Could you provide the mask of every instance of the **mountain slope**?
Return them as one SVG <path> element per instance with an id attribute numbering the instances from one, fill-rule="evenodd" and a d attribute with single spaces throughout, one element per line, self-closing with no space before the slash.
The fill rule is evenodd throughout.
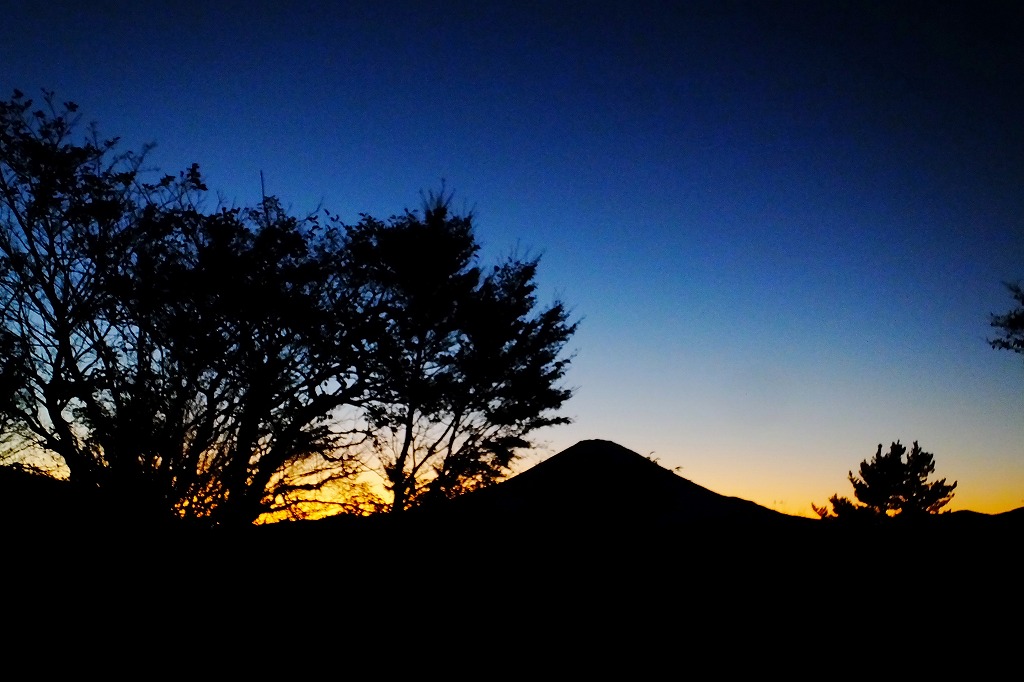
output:
<path id="1" fill-rule="evenodd" d="M 613 442 L 601 440 L 582 441 L 505 482 L 455 500 L 452 509 L 468 516 L 503 516 L 524 521 L 583 523 L 619 523 L 655 525 L 706 524 L 765 525 L 814 523 L 811 519 L 786 515 L 739 498 L 724 496 L 697 485 L 635 452 Z"/>

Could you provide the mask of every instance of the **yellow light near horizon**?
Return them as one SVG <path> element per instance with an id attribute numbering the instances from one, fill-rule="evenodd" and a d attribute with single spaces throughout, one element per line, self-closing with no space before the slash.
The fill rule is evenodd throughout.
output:
<path id="1" fill-rule="evenodd" d="M 346 513 L 355 513 L 362 516 L 370 515 L 379 509 L 380 504 L 385 502 L 389 496 L 379 478 L 373 475 L 359 476 L 353 483 L 338 483 L 334 485 L 327 485 L 317 493 L 317 497 L 307 500 L 296 501 L 288 509 L 263 514 L 255 521 L 256 525 L 295 520 L 314 520 L 338 514 L 340 505 L 346 505 Z"/>

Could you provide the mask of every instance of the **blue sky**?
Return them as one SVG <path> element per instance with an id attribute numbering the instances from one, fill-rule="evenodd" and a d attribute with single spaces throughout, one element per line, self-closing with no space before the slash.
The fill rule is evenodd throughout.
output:
<path id="1" fill-rule="evenodd" d="M 937 3 L 783 2 L 358 2 L 314 3 L 18 3 L 0 26 L 0 88 L 35 94 L 43 87 L 80 104 L 84 115 L 131 149 L 153 141 L 152 164 L 171 172 L 198 161 L 211 187 L 232 204 L 257 201 L 262 170 L 268 190 L 299 214 L 324 206 L 352 221 L 363 211 L 382 218 L 418 204 L 420 192 L 445 184 L 475 216 L 485 259 L 541 253 L 542 298 L 566 300 L 581 322 L 568 382 L 578 390 L 564 411 L 576 422 L 540 434 L 549 446 L 524 466 L 586 438 L 605 438 L 657 459 L 700 485 L 790 513 L 807 514 L 834 492 L 852 493 L 845 476 L 882 443 L 918 441 L 936 456 L 938 475 L 960 483 L 951 507 L 997 512 L 1024 505 L 1024 364 L 1021 357 L 989 349 L 989 317 L 1013 304 L 1001 282 L 1024 279 L 1024 14 L 1016 2 Z"/>

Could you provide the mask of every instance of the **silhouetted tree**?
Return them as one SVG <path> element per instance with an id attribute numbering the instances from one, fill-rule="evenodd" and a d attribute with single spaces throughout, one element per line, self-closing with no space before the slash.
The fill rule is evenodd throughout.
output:
<path id="1" fill-rule="evenodd" d="M 1017 307 L 1004 314 L 991 316 L 991 326 L 1000 330 L 1001 337 L 988 340 L 993 349 L 1008 350 L 1017 353 L 1024 353 L 1024 290 L 1019 284 L 1007 283 L 1006 286 L 1017 303 Z"/>
<path id="2" fill-rule="evenodd" d="M 957 482 L 946 484 L 946 479 L 928 482 L 928 477 L 935 472 L 934 455 L 922 450 L 916 440 L 908 455 L 906 446 L 897 441 L 892 443 L 888 452 L 883 454 L 881 443 L 871 460 L 862 461 L 858 476 L 849 471 L 848 477 L 860 504 L 834 494 L 830 499 L 833 509 L 831 513 L 826 505 L 819 507 L 812 504 L 814 511 L 822 518 L 844 518 L 898 516 L 904 518 L 935 514 L 952 499 Z"/>
<path id="3" fill-rule="evenodd" d="M 316 224 L 287 217 L 271 199 L 254 211 L 222 210 L 207 216 L 195 207 L 204 186 L 197 167 L 148 185 L 139 179 L 143 155 L 115 153 L 116 140 L 75 139 L 76 105 L 57 106 L 48 92 L 41 109 L 18 92 L 0 107 L 0 410 L 6 447 L 22 452 L 50 453 L 63 465 L 73 486 L 119 500 L 124 513 L 143 518 L 201 517 L 223 522 L 248 522 L 333 477 L 354 473 L 341 445 L 351 436 L 365 437 L 362 429 L 338 429 L 335 411 L 366 399 L 355 354 L 367 347 L 346 286 L 337 284 L 339 236 L 317 232 Z"/>
<path id="4" fill-rule="evenodd" d="M 443 192 L 427 197 L 422 216 L 410 211 L 385 223 L 368 216 L 347 231 L 349 267 L 358 280 L 363 298 L 377 306 L 380 328 L 374 333 L 376 372 L 382 389 L 365 411 L 372 441 L 371 461 L 393 495 L 391 510 L 397 512 L 433 499 L 449 498 L 496 481 L 508 473 L 520 449 L 532 446 L 528 436 L 541 427 L 568 422 L 567 418 L 554 414 L 572 393 L 559 385 L 570 362 L 561 352 L 575 329 L 562 303 L 540 308 L 535 297 L 538 260 L 511 258 L 483 274 L 475 262 L 479 246 L 473 234 L 471 215 L 454 215 Z"/>
<path id="5" fill-rule="evenodd" d="M 264 514 L 302 511 L 326 485 L 351 482 L 368 465 L 383 474 L 394 495 L 394 510 L 486 485 L 502 477 L 535 429 L 569 420 L 553 414 L 571 394 L 558 385 L 569 363 L 560 351 L 575 329 L 561 303 L 538 309 L 534 296 L 537 261 L 510 259 L 484 275 L 474 263 L 478 249 L 469 216 L 452 216 L 445 196 L 430 196 L 422 219 L 411 212 L 385 223 L 367 216 L 356 226 L 290 217 L 271 196 L 254 209 L 199 209 L 205 188 L 198 166 L 148 184 L 140 178 L 144 154 L 116 153 L 117 140 L 76 139 L 75 104 L 56 105 L 50 92 L 39 109 L 17 91 L 0 109 L 0 462 L 49 454 L 79 490 L 98 491 L 122 513 L 144 519 L 195 518 L 214 524 L 247 524 Z M 353 503 L 363 510 L 379 508 L 376 500 L 364 493 Z"/>
<path id="6" fill-rule="evenodd" d="M 146 272 L 129 272 L 118 300 L 129 301 L 133 310 L 159 311 L 145 333 L 159 345 L 161 362 L 172 367 L 173 386 L 166 386 L 162 376 L 150 371 L 144 379 L 148 386 L 161 386 L 161 413 L 175 415 L 167 444 L 175 453 L 165 461 L 179 463 L 196 477 L 183 502 L 190 512 L 224 523 L 248 523 L 265 512 L 281 511 L 300 503 L 327 482 L 355 476 L 358 465 L 347 449 L 363 431 L 340 426 L 339 411 L 361 404 L 367 391 L 359 355 L 364 346 L 362 318 L 355 315 L 346 284 L 338 285 L 336 267 L 341 240 L 333 232 L 322 233 L 314 222 L 287 217 L 274 198 L 265 198 L 259 210 L 224 209 L 210 216 L 189 210 L 161 214 L 175 240 L 157 258 L 145 265 Z"/>
<path id="7" fill-rule="evenodd" d="M 0 301 L 3 316 L 0 371 L 1 403 L 9 438 L 19 440 L 23 447 L 53 452 L 69 470 L 72 482 L 87 488 L 111 483 L 112 472 L 121 470 L 113 449 L 101 451 L 80 418 L 101 411 L 115 380 L 123 340 L 121 327 L 113 317 L 103 283 L 116 261 L 131 258 L 134 220 L 146 198 L 138 182 L 139 156 L 114 154 L 115 140 L 101 140 L 94 132 L 81 142 L 71 139 L 77 120 L 73 102 L 58 106 L 47 92 L 42 107 L 32 110 L 33 102 L 16 91 L 11 101 L 0 103 Z M 161 189 L 187 191 L 187 180 L 179 185 L 172 177 Z"/>

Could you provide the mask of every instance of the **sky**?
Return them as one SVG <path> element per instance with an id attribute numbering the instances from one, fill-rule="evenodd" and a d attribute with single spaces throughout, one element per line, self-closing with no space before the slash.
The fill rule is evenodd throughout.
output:
<path id="1" fill-rule="evenodd" d="M 0 97 L 52 89 L 129 150 L 154 142 L 150 165 L 169 173 L 198 162 L 210 188 L 229 204 L 255 204 L 264 185 L 297 215 L 325 208 L 354 223 L 362 212 L 382 218 L 419 206 L 421 193 L 447 187 L 456 209 L 473 210 L 484 263 L 515 255 L 540 257 L 540 304 L 563 300 L 579 322 L 567 383 L 575 392 L 562 411 L 574 421 L 536 434 L 544 446 L 522 460 L 523 469 L 584 439 L 609 439 L 651 458 L 701 486 L 791 514 L 810 515 L 834 493 L 853 496 L 847 476 L 882 443 L 917 441 L 936 458 L 936 477 L 959 482 L 950 508 L 996 513 L 1024 506 L 1024 357 L 989 347 L 991 315 L 1007 312 L 1015 303 L 1003 284 L 1024 279 L 1024 5 L 1017 2 L 728 2 L 310 2 L 10 2 L 0 23 Z"/>

